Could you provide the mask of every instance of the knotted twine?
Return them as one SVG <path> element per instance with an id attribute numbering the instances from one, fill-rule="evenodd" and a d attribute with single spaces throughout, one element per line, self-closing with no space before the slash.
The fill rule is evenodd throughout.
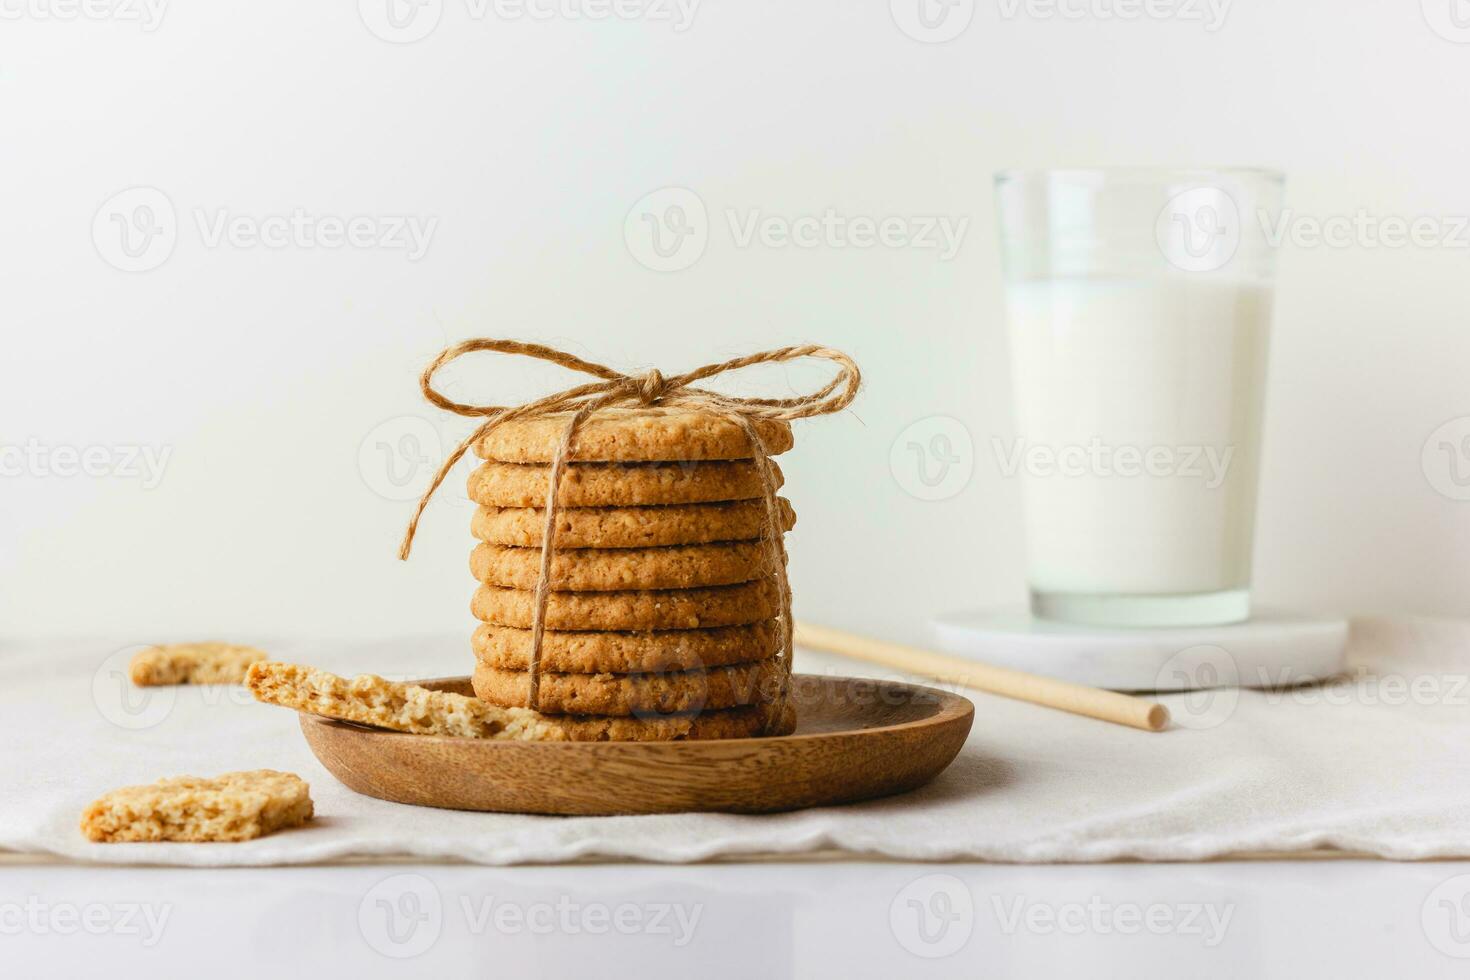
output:
<path id="1" fill-rule="evenodd" d="M 668 378 L 655 369 L 631 376 L 547 346 L 504 339 L 478 338 L 461 342 L 444 349 L 424 370 L 419 383 L 425 398 L 436 407 L 459 415 L 486 419 L 447 456 L 418 502 L 399 547 L 399 558 L 407 560 L 422 512 L 451 469 L 474 444 L 505 422 L 571 412 L 551 462 L 538 579 L 534 590 L 527 706 L 538 709 L 541 652 L 550 587 L 559 488 L 578 430 L 589 417 L 610 406 L 630 405 L 702 408 L 739 425 L 747 437 L 762 482 L 765 511 L 762 532 L 778 593 L 781 623 L 780 682 L 775 703 L 780 704 L 786 696 L 792 665 L 793 620 L 782 524 L 766 447 L 754 424 L 760 420 L 787 421 L 838 412 L 852 402 L 862 381 L 857 364 L 843 352 L 816 345 L 784 347 L 712 364 Z M 481 351 L 521 355 L 543 360 L 602 379 L 516 406 L 473 405 L 451 400 L 432 387 L 435 372 L 460 356 Z M 790 361 L 808 357 L 824 359 L 838 364 L 838 375 L 814 393 L 791 398 L 775 399 L 728 396 L 692 386 L 694 382 L 757 364 Z"/>

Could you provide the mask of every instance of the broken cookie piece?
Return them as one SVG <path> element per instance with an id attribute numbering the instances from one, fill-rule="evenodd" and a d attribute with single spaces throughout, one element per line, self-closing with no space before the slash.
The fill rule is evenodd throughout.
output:
<path id="1" fill-rule="evenodd" d="M 270 655 L 253 647 L 220 642 L 202 642 L 159 645 L 142 650 L 132 658 L 128 674 L 133 683 L 140 686 L 153 686 L 183 684 L 243 684 L 246 671 L 252 663 L 267 660 Z"/>
<path id="2" fill-rule="evenodd" d="M 245 682 L 257 700 L 340 720 L 415 734 L 515 740 L 565 740 L 564 733 L 536 712 L 521 708 L 498 708 L 471 697 L 390 681 L 369 673 L 350 679 L 305 666 L 276 662 L 263 662 L 250 665 Z"/>
<path id="3" fill-rule="evenodd" d="M 314 810 L 307 783 L 294 774 L 265 769 L 227 773 L 213 778 L 182 776 L 162 779 L 152 784 L 125 787 L 111 791 L 92 803 L 82 814 L 81 831 L 93 842 L 236 842 L 257 838 L 283 828 L 298 826 L 311 818 Z"/>

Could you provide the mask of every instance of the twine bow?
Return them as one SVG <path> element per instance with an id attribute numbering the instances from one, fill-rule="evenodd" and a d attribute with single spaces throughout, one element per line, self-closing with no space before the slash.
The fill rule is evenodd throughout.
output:
<path id="1" fill-rule="evenodd" d="M 696 406 L 726 417 L 745 432 L 762 482 L 765 511 L 763 534 L 778 589 L 782 633 L 780 698 L 784 698 L 792 660 L 792 611 L 780 514 L 766 449 L 754 423 L 761 420 L 791 420 L 838 412 L 852 402 L 862 381 L 857 364 L 843 352 L 816 345 L 784 347 L 708 365 L 668 378 L 655 369 L 631 376 L 544 345 L 481 337 L 447 347 L 427 366 L 419 381 L 424 397 L 437 407 L 459 415 L 485 419 L 444 461 L 417 505 L 398 550 L 400 559 L 407 559 L 424 509 L 449 472 L 473 445 L 497 427 L 512 420 L 571 412 L 554 454 L 550 470 L 538 579 L 533 599 L 528 707 L 538 708 L 540 659 L 549 597 L 558 490 L 579 427 L 600 409 L 622 404 L 680 406 Z M 436 371 L 462 355 L 483 351 L 521 355 L 547 361 L 600 378 L 518 406 L 486 406 L 455 402 L 435 390 L 431 384 Z M 695 382 L 753 365 L 794 360 L 807 357 L 829 360 L 839 365 L 837 376 L 812 394 L 780 399 L 729 396 L 692 386 Z"/>

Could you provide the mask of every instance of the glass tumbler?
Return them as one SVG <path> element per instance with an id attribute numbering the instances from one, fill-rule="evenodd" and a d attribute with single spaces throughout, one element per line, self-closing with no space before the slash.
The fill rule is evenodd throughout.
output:
<path id="1" fill-rule="evenodd" d="M 994 443 L 1001 471 L 1021 481 L 1029 590 L 1034 615 L 1063 622 L 1124 627 L 1209 625 L 1249 618 L 1251 562 L 1265 377 L 1274 285 L 1274 236 L 1283 182 L 1280 174 L 1260 170 L 1099 169 L 1001 173 L 996 188 L 1018 436 L 1010 445 Z"/>

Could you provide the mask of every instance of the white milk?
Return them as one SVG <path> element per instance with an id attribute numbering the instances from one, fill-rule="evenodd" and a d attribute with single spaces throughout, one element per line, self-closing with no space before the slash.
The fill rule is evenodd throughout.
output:
<path id="1" fill-rule="evenodd" d="M 994 447 L 1004 472 L 1018 466 L 1022 479 L 1030 586 L 1039 593 L 1094 595 L 1181 595 L 1244 589 L 1249 583 L 1262 395 L 1271 305 L 1270 286 L 1181 276 L 1140 279 L 1065 279 L 1007 284 L 1019 442 Z"/>

